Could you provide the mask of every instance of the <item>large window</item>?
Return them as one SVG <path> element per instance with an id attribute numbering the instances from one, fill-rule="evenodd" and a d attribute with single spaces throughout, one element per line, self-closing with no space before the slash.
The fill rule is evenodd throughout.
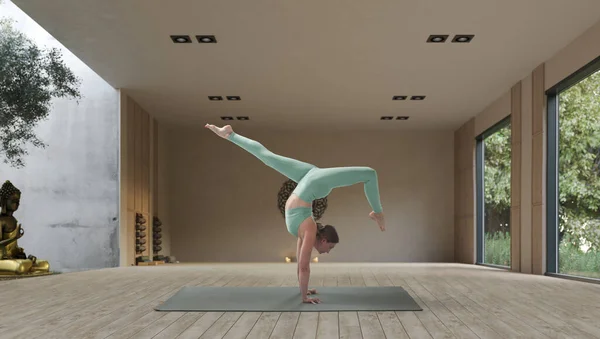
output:
<path id="1" fill-rule="evenodd" d="M 600 60 L 596 60 L 547 92 L 548 98 L 548 211 L 547 219 L 548 235 L 548 272 L 571 276 L 600 279 Z"/>
<path id="2" fill-rule="evenodd" d="M 511 204 L 511 129 L 510 118 L 507 118 L 484 133 L 477 138 L 476 175 L 476 181 L 477 192 L 476 196 L 477 204 L 477 263 L 507 267 L 511 266 L 510 210 Z"/>

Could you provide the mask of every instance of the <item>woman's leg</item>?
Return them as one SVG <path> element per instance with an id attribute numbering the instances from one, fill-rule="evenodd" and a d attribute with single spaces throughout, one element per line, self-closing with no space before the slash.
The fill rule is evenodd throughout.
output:
<path id="1" fill-rule="evenodd" d="M 360 183 L 364 183 L 364 192 L 369 203 L 375 213 L 381 213 L 383 210 L 380 199 L 377 171 L 369 167 L 363 167 L 355 166 L 353 167 L 345 167 L 321 168 L 311 176 L 311 181 L 315 184 L 315 187 L 326 187 L 330 189 L 349 186 Z"/>
<path id="2" fill-rule="evenodd" d="M 269 150 L 260 143 L 256 141 L 232 132 L 226 139 L 230 141 L 244 149 L 253 155 L 267 165 L 297 183 L 312 169 L 317 167 L 311 164 L 294 159 L 282 156 L 274 153 Z"/>

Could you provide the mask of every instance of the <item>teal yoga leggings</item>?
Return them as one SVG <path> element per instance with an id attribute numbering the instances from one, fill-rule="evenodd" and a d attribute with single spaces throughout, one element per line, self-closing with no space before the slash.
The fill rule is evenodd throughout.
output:
<path id="1" fill-rule="evenodd" d="M 228 140 L 246 150 L 267 165 L 298 184 L 293 193 L 308 203 L 327 196 L 335 188 L 349 186 L 363 182 L 366 197 L 373 211 L 379 213 L 383 211 L 380 200 L 377 174 L 375 170 L 369 167 L 347 167 L 319 168 L 314 165 L 273 153 L 258 142 L 232 132 L 228 137 Z M 312 216 L 312 208 L 306 207 L 300 207 L 286 210 L 285 217 L 287 229 L 293 236 L 298 236 L 298 228 L 303 221 Z"/>

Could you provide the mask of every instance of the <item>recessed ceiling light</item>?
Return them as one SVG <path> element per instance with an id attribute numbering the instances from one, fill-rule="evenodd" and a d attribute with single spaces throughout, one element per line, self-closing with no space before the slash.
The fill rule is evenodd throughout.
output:
<path id="1" fill-rule="evenodd" d="M 425 96 L 411 96 L 411 100 L 424 100 L 425 98 Z"/>
<path id="2" fill-rule="evenodd" d="M 227 99 L 233 101 L 237 101 L 241 100 L 241 97 L 239 96 L 227 96 Z"/>
<path id="3" fill-rule="evenodd" d="M 391 120 L 394 118 L 391 116 L 383 116 L 379 119 L 384 120 Z"/>
<path id="4" fill-rule="evenodd" d="M 238 116 L 237 119 L 240 120 L 249 120 L 249 117 L 245 116 Z"/>
<path id="5" fill-rule="evenodd" d="M 229 116 L 222 116 L 221 119 L 224 120 L 233 120 L 233 117 Z"/>
<path id="6" fill-rule="evenodd" d="M 196 35 L 196 38 L 199 43 L 217 43 L 216 37 L 213 35 Z"/>
<path id="7" fill-rule="evenodd" d="M 171 38 L 174 43 L 191 43 L 191 38 L 187 35 L 170 35 Z"/>
<path id="8" fill-rule="evenodd" d="M 410 118 L 407 116 L 399 116 L 395 119 L 400 120 L 407 120 Z"/>
<path id="9" fill-rule="evenodd" d="M 448 36 L 449 35 L 430 35 L 427 40 L 427 43 L 443 43 L 447 40 Z"/>
<path id="10" fill-rule="evenodd" d="M 393 96 L 393 100 L 406 100 L 407 98 L 408 97 L 403 95 L 399 95 L 397 96 Z"/>
<path id="11" fill-rule="evenodd" d="M 467 43 L 471 42 L 474 36 L 475 35 L 455 35 L 452 41 L 454 43 Z"/>
<path id="12" fill-rule="evenodd" d="M 219 101 L 223 100 L 223 97 L 221 96 L 209 96 L 209 98 L 208 96 L 209 100 L 214 101 Z"/>

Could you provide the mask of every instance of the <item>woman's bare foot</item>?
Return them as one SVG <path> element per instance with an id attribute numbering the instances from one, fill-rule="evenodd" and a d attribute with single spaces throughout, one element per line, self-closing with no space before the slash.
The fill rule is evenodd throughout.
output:
<path id="1" fill-rule="evenodd" d="M 383 213 L 375 213 L 373 210 L 369 215 L 370 218 L 377 222 L 381 231 L 385 231 L 385 221 Z"/>
<path id="2" fill-rule="evenodd" d="M 209 129 L 219 136 L 226 139 L 233 131 L 231 126 L 230 125 L 226 125 L 222 127 L 218 127 L 214 125 L 210 124 L 206 124 L 205 127 Z"/>

